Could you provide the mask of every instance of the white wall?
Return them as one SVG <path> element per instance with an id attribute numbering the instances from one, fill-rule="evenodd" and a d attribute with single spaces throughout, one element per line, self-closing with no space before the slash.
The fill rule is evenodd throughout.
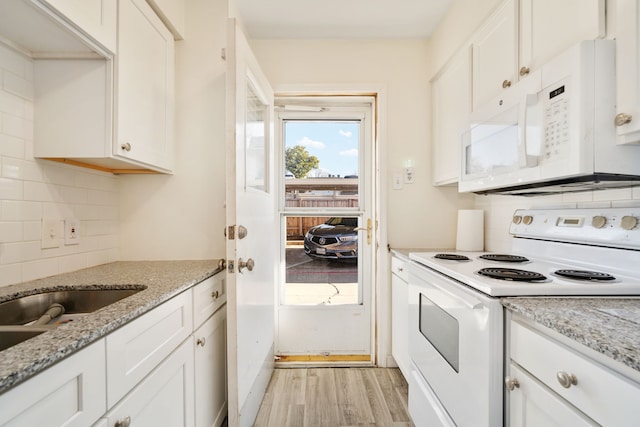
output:
<path id="1" fill-rule="evenodd" d="M 33 62 L 28 58 L 0 45 L 0 286 L 48 276 L 118 260 L 118 178 L 110 174 L 73 167 L 33 158 L 34 89 L 33 72 Z M 42 218 L 57 220 L 57 236 L 62 236 L 64 218 L 75 218 L 80 220 L 80 244 L 65 246 L 64 241 L 59 238 L 59 248 L 41 249 Z"/>
<path id="2" fill-rule="evenodd" d="M 511 217 L 515 209 L 537 207 L 598 207 L 636 205 L 640 205 L 640 188 L 630 189 L 599 191 L 539 197 L 501 196 L 475 196 L 474 207 L 485 210 L 485 249 L 493 251 L 509 251 L 511 247 L 511 238 L 508 232 Z M 434 33 L 429 42 L 429 51 L 433 58 L 431 73 L 431 77 L 444 65 L 454 52 L 464 44 L 481 24 L 483 17 L 488 16 L 503 0 L 455 0 L 446 16 Z M 610 17 L 607 23 L 609 29 L 608 37 L 613 37 L 613 23 Z M 608 7 L 615 6 L 615 3 L 610 1 Z"/>
<path id="3" fill-rule="evenodd" d="M 414 40 L 252 40 L 252 47 L 265 73 L 274 87 L 322 85 L 330 88 L 332 84 L 338 88 L 367 85 L 384 88 L 385 102 L 381 115 L 384 126 L 381 137 L 382 153 L 380 168 L 387 179 L 385 183 L 387 216 L 380 219 L 388 226 L 388 241 L 392 247 L 451 247 L 455 242 L 455 211 L 461 206 L 473 204 L 471 196 L 459 196 L 455 188 L 435 188 L 431 186 L 430 133 L 430 100 L 427 75 L 430 67 L 426 41 Z M 404 160 L 412 159 L 415 169 L 415 183 L 398 190 L 391 190 L 392 173 L 402 171 Z"/>
<path id="4" fill-rule="evenodd" d="M 157 259 L 194 259 L 223 258 L 225 254 L 225 243 L 223 235 L 225 220 L 224 202 L 225 198 L 225 64 L 220 55 L 226 41 L 225 28 L 227 10 L 226 1 L 186 0 L 185 27 L 185 39 L 176 43 L 176 168 L 173 176 L 121 176 L 121 257 L 128 260 Z"/>

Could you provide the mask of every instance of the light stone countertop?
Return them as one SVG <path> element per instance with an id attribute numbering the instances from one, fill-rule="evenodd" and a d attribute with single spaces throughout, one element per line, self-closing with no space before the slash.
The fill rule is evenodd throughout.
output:
<path id="1" fill-rule="evenodd" d="M 582 298 L 570 297 L 537 298 L 533 297 L 503 298 L 502 303 L 507 309 L 520 314 L 579 343 L 635 370 L 640 372 L 640 298 L 620 297 L 586 297 Z"/>
<path id="2" fill-rule="evenodd" d="M 117 289 L 147 287 L 142 291 L 69 323 L 60 326 L 0 352 L 0 394 L 111 332 L 196 284 L 221 271 L 217 260 L 197 260 L 195 261 L 125 261 L 112 263 L 14 285 L 0 287 L 0 302 L 37 293 L 43 290 L 49 291 L 73 289 L 98 289 L 113 288 Z"/>

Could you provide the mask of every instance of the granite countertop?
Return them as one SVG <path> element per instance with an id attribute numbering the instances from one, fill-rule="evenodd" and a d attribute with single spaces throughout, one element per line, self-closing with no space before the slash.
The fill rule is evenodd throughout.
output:
<path id="1" fill-rule="evenodd" d="M 505 307 L 563 335 L 636 371 L 640 371 L 640 298 L 608 297 L 563 298 L 559 297 L 552 298 L 516 297 L 501 299 Z"/>
<path id="2" fill-rule="evenodd" d="M 221 271 L 217 260 L 199 260 L 195 261 L 135 261 L 117 262 L 0 288 L 0 303 L 11 299 L 36 293 L 43 290 L 50 291 L 72 289 L 138 288 L 145 287 L 142 291 L 85 316 L 73 322 L 67 323 L 0 352 L 0 393 L 4 392 L 25 379 L 29 378 L 91 343 L 97 340 L 183 291 Z"/>

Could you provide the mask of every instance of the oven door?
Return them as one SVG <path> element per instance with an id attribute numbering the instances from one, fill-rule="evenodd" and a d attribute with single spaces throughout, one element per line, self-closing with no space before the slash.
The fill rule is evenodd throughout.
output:
<path id="1" fill-rule="evenodd" d="M 408 266 L 409 274 L 409 351 L 413 364 L 457 426 L 502 426 L 502 409 L 503 389 L 502 385 L 503 359 L 503 309 L 498 299 L 491 298 L 456 281 L 413 262 Z M 417 426 L 423 424 L 421 420 L 414 420 Z"/>

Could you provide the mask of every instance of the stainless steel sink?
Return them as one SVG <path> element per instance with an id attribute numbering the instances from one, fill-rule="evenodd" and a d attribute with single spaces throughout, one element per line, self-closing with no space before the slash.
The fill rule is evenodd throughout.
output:
<path id="1" fill-rule="evenodd" d="M 4 350 L 12 346 L 20 343 L 34 337 L 51 329 L 51 327 L 33 327 L 11 326 L 0 326 L 0 351 Z"/>
<path id="2" fill-rule="evenodd" d="M 37 320 L 52 304 L 57 303 L 63 305 L 65 314 L 90 313 L 109 305 L 143 290 L 144 287 L 133 289 L 104 289 L 82 290 L 72 290 L 45 292 L 18 298 L 0 303 L 0 325 L 26 325 Z"/>

